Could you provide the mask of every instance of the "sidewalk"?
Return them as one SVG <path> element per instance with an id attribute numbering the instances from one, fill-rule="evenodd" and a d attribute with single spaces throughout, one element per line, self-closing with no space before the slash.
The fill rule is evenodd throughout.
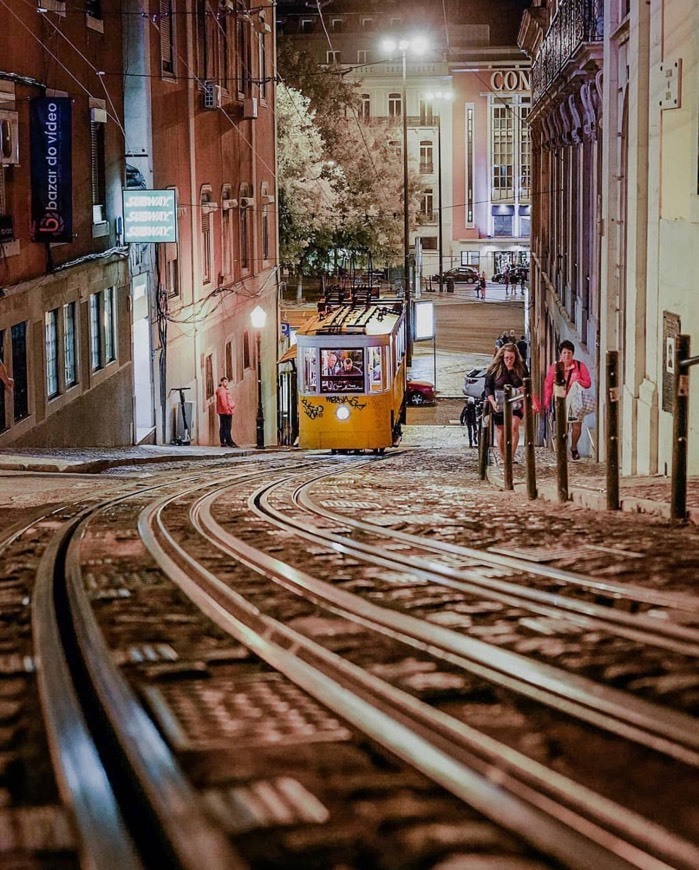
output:
<path id="1" fill-rule="evenodd" d="M 645 514 L 666 520 L 671 520 L 671 502 L 672 482 L 668 476 L 620 476 L 619 485 L 620 510 L 638 514 Z M 569 501 L 582 507 L 600 511 L 607 511 L 606 493 L 607 489 L 606 464 L 583 458 L 578 461 L 569 461 L 567 465 Z M 538 497 L 559 504 L 555 453 L 546 447 L 536 448 L 536 481 Z M 687 480 L 687 520 L 699 526 L 699 477 L 692 477 Z M 514 467 L 514 487 L 516 493 L 527 496 L 526 472 L 522 448 L 517 452 L 520 463 Z M 496 463 L 488 466 L 488 481 L 502 490 L 504 483 L 502 466 L 499 455 L 492 449 L 490 459 Z"/>

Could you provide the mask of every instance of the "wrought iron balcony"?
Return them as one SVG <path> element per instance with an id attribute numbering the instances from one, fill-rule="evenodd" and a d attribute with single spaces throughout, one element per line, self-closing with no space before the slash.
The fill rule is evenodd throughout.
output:
<path id="1" fill-rule="evenodd" d="M 603 42 L 604 0 L 563 0 L 560 3 L 532 67 L 532 100 L 535 105 L 573 56 L 586 44 Z"/>

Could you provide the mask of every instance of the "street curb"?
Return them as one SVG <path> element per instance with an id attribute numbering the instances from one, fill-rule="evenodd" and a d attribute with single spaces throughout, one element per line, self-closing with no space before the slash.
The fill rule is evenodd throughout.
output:
<path id="1" fill-rule="evenodd" d="M 631 495 L 620 495 L 620 511 L 627 513 L 641 514 L 672 522 L 670 503 L 651 500 Z M 569 497 L 568 502 L 584 508 L 607 513 L 616 513 L 607 508 L 605 491 L 594 491 L 587 488 L 573 485 L 569 487 Z M 557 486 L 547 483 L 537 485 L 538 497 L 544 501 L 561 504 L 558 498 Z M 487 471 L 488 482 L 504 492 L 504 481 L 500 472 L 493 466 L 488 466 Z M 687 522 L 699 526 L 699 509 L 688 508 Z M 514 483 L 514 492 L 526 496 L 527 492 L 526 482 L 518 481 Z"/>
<path id="2" fill-rule="evenodd" d="M 142 456 L 105 458 L 81 462 L 59 461 L 54 463 L 41 461 L 31 462 L 26 462 L 19 456 L 12 462 L 0 458 L 0 471 L 51 473 L 97 474 L 111 468 L 133 465 L 158 464 L 172 462 L 197 461 L 209 459 L 215 459 L 225 456 L 246 456 L 258 452 L 252 449 L 243 449 L 233 453 L 207 454 L 155 454 L 151 456 Z"/>

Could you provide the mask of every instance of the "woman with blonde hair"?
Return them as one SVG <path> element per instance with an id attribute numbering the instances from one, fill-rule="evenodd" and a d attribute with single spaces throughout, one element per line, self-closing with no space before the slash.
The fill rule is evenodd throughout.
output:
<path id="1" fill-rule="evenodd" d="M 528 372 L 515 343 L 506 343 L 498 351 L 493 361 L 487 370 L 485 380 L 485 392 L 486 400 L 490 404 L 497 433 L 499 449 L 503 458 L 505 453 L 504 434 L 504 387 L 509 384 L 513 390 L 513 394 L 519 392 L 523 384 L 523 379 L 528 376 Z M 513 404 L 512 433 L 512 442 L 515 451 L 519 440 L 519 432 L 520 422 L 523 417 L 523 404 L 521 399 Z"/>

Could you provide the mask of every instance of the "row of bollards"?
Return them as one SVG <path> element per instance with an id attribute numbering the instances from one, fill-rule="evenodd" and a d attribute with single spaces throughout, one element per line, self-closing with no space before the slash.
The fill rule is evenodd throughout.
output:
<path id="1" fill-rule="evenodd" d="M 675 340 L 674 371 L 673 444 L 671 482 L 671 518 L 683 520 L 687 519 L 687 464 L 689 417 L 689 368 L 699 363 L 699 356 L 690 357 L 690 336 L 680 335 Z M 606 356 L 607 400 L 604 405 L 606 441 L 606 505 L 608 510 L 620 510 L 620 490 L 619 409 L 621 394 L 619 382 L 619 351 L 608 351 Z M 516 447 L 512 442 L 512 407 L 514 402 L 524 401 L 526 482 L 528 499 L 537 499 L 535 460 L 535 436 L 533 398 L 530 377 L 523 380 L 522 396 L 514 394 L 511 385 L 504 386 L 504 489 L 513 490 L 513 460 Z M 568 423 L 566 409 L 566 387 L 563 364 L 558 362 L 554 390 L 557 491 L 559 502 L 569 501 L 568 469 L 567 464 Z M 492 431 L 490 414 L 483 413 L 479 443 L 479 471 L 481 481 L 487 477 L 488 454 Z"/>

